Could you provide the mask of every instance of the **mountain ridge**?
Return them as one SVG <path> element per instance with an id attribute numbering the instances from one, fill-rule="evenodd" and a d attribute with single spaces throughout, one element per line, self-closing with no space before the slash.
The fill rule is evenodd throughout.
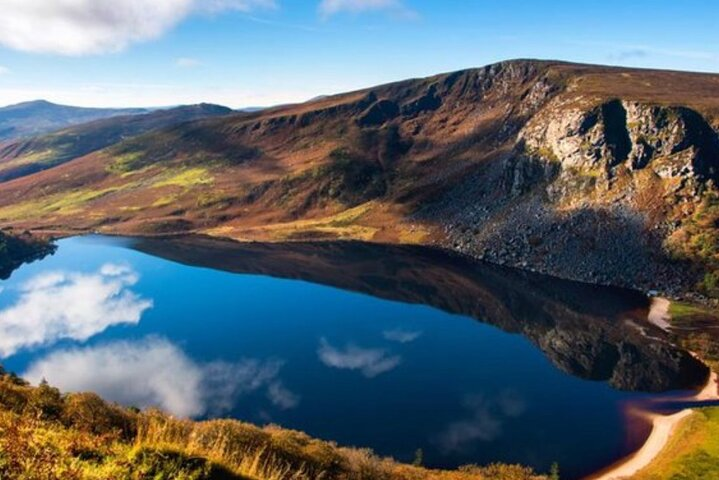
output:
<path id="1" fill-rule="evenodd" d="M 58 104 L 40 99 L 0 107 L 0 142 L 46 133 L 63 128 L 102 118 L 106 118 L 118 115 L 125 115 L 147 113 L 148 109 L 136 108 L 124 108 L 120 109 L 79 107 Z"/>
<path id="2" fill-rule="evenodd" d="M 5 181 L 24 176 L 56 166 L 66 161 L 80 157 L 118 142 L 128 137 L 171 125 L 217 115 L 227 115 L 233 112 L 229 108 L 217 105 L 202 103 L 202 104 L 181 106 L 125 115 L 118 115 L 72 126 L 37 137 L 0 142 L 0 181 Z"/>
<path id="3" fill-rule="evenodd" d="M 36 229 L 152 235 L 193 231 L 243 240 L 283 241 L 325 239 L 351 239 L 389 243 L 413 243 L 437 245 L 491 261 L 582 281 L 662 291 L 672 296 L 719 297 L 719 233 L 719 203 L 716 185 L 719 169 L 719 75 L 584 65 L 553 61 L 516 60 L 320 98 L 310 102 L 178 123 L 127 138 L 54 167 L 0 184 L 0 224 Z"/>

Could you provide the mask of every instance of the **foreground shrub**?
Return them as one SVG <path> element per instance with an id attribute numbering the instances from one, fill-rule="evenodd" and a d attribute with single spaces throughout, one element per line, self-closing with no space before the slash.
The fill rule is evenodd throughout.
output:
<path id="1" fill-rule="evenodd" d="M 39 387 L 33 387 L 17 378 L 0 372 L 0 479 L 41 480 L 61 479 L 76 480 L 333 480 L 546 480 L 524 467 L 500 465 L 466 467 L 457 471 L 435 471 L 378 457 L 370 450 L 338 447 L 335 443 L 314 439 L 304 433 L 273 426 L 263 428 L 233 420 L 215 420 L 199 422 L 174 418 L 157 410 L 137 412 L 106 402 L 96 395 L 89 393 L 62 394 L 44 382 Z"/>

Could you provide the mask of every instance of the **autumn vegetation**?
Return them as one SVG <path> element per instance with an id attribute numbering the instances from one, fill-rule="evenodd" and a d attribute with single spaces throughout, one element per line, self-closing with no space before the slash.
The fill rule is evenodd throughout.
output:
<path id="1" fill-rule="evenodd" d="M 545 478 L 522 466 L 492 465 L 485 467 L 467 466 L 454 471 L 429 470 L 418 465 L 406 465 L 378 456 L 366 449 L 342 448 L 333 443 L 314 439 L 303 433 L 270 426 L 262 428 L 233 420 L 214 420 L 199 422 L 175 418 L 156 410 L 141 411 L 112 404 L 91 393 L 65 394 L 45 383 L 35 387 L 13 375 L 0 371 L 0 478 L 30 480 L 73 479 L 166 479 L 195 480 L 208 479 L 301 480 L 305 479 L 370 480 L 394 479 L 403 480 L 541 480 Z"/>

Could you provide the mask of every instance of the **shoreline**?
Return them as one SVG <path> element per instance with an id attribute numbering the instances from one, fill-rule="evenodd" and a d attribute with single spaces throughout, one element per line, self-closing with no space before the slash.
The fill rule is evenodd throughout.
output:
<path id="1" fill-rule="evenodd" d="M 694 413 L 694 408 L 687 408 L 676 413 L 669 415 L 664 415 L 648 412 L 641 414 L 645 419 L 650 421 L 652 426 L 650 434 L 639 450 L 604 469 L 585 478 L 585 480 L 621 480 L 631 477 L 649 465 L 661 452 L 668 443 L 679 424 Z M 718 382 L 719 378 L 716 372 L 712 372 L 705 387 L 687 400 L 699 402 L 711 400 L 719 400 Z"/>

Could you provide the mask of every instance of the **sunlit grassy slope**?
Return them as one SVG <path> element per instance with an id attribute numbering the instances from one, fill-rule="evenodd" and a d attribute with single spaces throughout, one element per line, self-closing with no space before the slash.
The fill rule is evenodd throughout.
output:
<path id="1" fill-rule="evenodd" d="M 682 423 L 665 448 L 653 463 L 634 477 L 634 480 L 713 480 L 719 478 L 719 408 L 709 408 L 697 411 Z"/>
<path id="2" fill-rule="evenodd" d="M 158 411 L 141 412 L 107 403 L 94 394 L 63 394 L 48 385 L 30 386 L 21 380 L 0 370 L 0 479 L 157 479 L 201 480 L 207 479 L 292 480 L 312 479 L 373 480 L 393 479 L 404 480 L 543 480 L 525 467 L 500 465 L 485 467 L 468 466 L 455 471 L 436 471 L 380 458 L 368 450 L 339 447 L 334 443 L 313 439 L 303 433 L 272 426 L 261 428 L 234 420 L 217 420 L 201 422 L 177 419 Z"/>

